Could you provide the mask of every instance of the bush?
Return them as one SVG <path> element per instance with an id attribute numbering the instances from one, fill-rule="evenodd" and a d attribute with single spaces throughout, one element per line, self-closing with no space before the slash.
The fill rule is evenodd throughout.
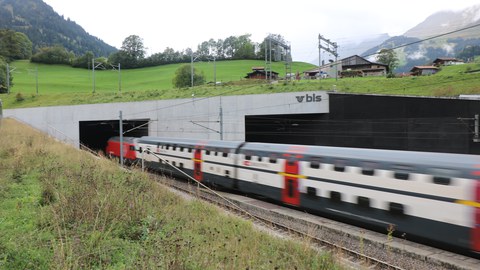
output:
<path id="1" fill-rule="evenodd" d="M 17 93 L 15 97 L 16 101 L 19 102 L 24 101 L 25 99 L 23 95 L 24 94 L 18 93 Z"/>
<path id="2" fill-rule="evenodd" d="M 184 65 L 182 66 L 176 70 L 175 75 L 173 79 L 173 85 L 177 88 L 189 87 L 192 86 L 191 75 L 192 74 L 191 67 L 190 65 Z M 205 83 L 205 78 L 203 72 L 200 73 L 199 74 L 195 68 L 193 70 L 194 77 L 193 75 L 193 86 L 197 86 L 201 85 Z"/>

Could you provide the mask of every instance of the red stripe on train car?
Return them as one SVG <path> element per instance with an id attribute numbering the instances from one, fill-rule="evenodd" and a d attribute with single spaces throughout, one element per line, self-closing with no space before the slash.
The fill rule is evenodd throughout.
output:
<path id="1" fill-rule="evenodd" d="M 202 181 L 203 180 L 202 163 L 203 160 L 202 159 L 201 149 L 198 148 L 194 150 L 194 155 L 193 159 L 194 163 L 194 179 L 198 181 Z"/>
<path id="2" fill-rule="evenodd" d="M 472 249 L 477 252 L 480 252 L 480 207 L 476 206 L 474 209 L 474 226 L 472 230 Z M 475 201 L 480 204 L 480 180 L 476 180 L 475 189 Z"/>
<path id="3" fill-rule="evenodd" d="M 282 191 L 282 201 L 287 204 L 298 206 L 300 205 L 299 179 L 299 164 L 298 160 L 286 160 L 283 174 L 284 178 L 284 187 Z"/>

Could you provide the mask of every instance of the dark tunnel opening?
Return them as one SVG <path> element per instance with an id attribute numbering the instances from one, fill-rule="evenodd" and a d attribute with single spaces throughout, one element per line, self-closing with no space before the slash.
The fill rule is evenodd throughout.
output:
<path id="1" fill-rule="evenodd" d="M 81 148 L 88 148 L 96 152 L 101 151 L 105 151 L 108 139 L 115 136 L 119 136 L 120 129 L 119 120 L 100 120 L 96 121 L 79 121 L 79 135 Z M 136 120 L 123 120 L 123 136 L 128 137 L 137 137 L 148 136 L 149 123 L 149 119 L 140 119 Z"/>

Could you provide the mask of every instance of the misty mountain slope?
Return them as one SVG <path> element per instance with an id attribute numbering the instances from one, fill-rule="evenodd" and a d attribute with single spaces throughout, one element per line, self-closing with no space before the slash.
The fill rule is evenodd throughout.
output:
<path id="1" fill-rule="evenodd" d="M 395 50 L 399 59 L 399 67 L 394 71 L 398 73 L 410 71 L 414 66 L 421 65 L 430 65 L 436 58 L 445 57 L 455 57 L 468 46 L 480 46 L 480 5 L 476 5 L 458 12 L 448 11 L 442 11 L 429 16 L 426 20 L 409 30 L 402 36 L 393 37 L 361 54 L 363 56 L 367 56 L 371 59 L 374 59 L 378 51 L 383 48 L 399 48 Z M 449 32 L 455 32 L 450 34 L 436 38 L 428 39 Z M 460 29 L 472 27 L 472 28 L 465 30 Z"/>
<path id="2" fill-rule="evenodd" d="M 107 44 L 98 38 L 89 34 L 79 25 L 69 19 L 65 20 L 64 17 L 55 12 L 52 8 L 41 0 L 0 0 L 0 28 L 11 29 L 26 34 L 32 42 L 34 51 L 42 47 L 60 44 L 68 50 L 73 52 L 77 55 L 81 55 L 88 51 L 92 51 L 97 56 L 107 56 L 117 49 Z"/>

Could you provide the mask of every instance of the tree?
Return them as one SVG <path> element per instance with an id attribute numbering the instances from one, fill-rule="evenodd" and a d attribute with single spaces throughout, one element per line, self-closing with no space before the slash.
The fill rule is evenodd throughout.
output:
<path id="1" fill-rule="evenodd" d="M 387 77 L 392 78 L 390 77 L 394 77 L 394 73 L 393 72 L 396 67 L 398 67 L 398 58 L 394 50 L 392 49 L 381 49 L 376 58 L 378 62 L 382 63 L 388 66 Z"/>
<path id="2" fill-rule="evenodd" d="M 0 29 L 0 56 L 3 56 L 7 62 L 14 60 L 25 59 L 29 59 L 32 54 L 32 43 L 26 35 L 22 33 L 11 30 L 5 29 Z"/>
<path id="3" fill-rule="evenodd" d="M 182 65 L 181 67 L 176 70 L 175 75 L 173 79 L 173 85 L 177 88 L 190 87 L 191 85 L 191 66 L 189 65 Z M 193 85 L 196 86 L 201 85 L 205 83 L 205 78 L 203 72 L 199 73 L 194 67 L 193 72 L 194 76 Z"/>
<path id="4" fill-rule="evenodd" d="M 145 49 L 142 38 L 136 35 L 131 35 L 126 38 L 125 39 L 122 44 L 121 50 L 125 51 L 129 56 L 138 61 L 143 59 L 145 55 Z"/>
<path id="5" fill-rule="evenodd" d="M 33 62 L 49 64 L 65 64 L 70 65 L 72 60 L 74 57 L 73 53 L 68 52 L 63 46 L 59 45 L 52 47 L 45 47 L 40 49 L 36 54 L 31 57 L 31 61 Z"/>
<path id="6" fill-rule="evenodd" d="M 7 80 L 7 62 L 1 55 L 0 58 L 0 93 L 5 93 L 8 91 L 7 86 L 8 85 Z M 12 76 L 9 76 L 10 81 L 9 83 L 11 87 L 12 85 L 12 80 L 13 80 Z"/>

